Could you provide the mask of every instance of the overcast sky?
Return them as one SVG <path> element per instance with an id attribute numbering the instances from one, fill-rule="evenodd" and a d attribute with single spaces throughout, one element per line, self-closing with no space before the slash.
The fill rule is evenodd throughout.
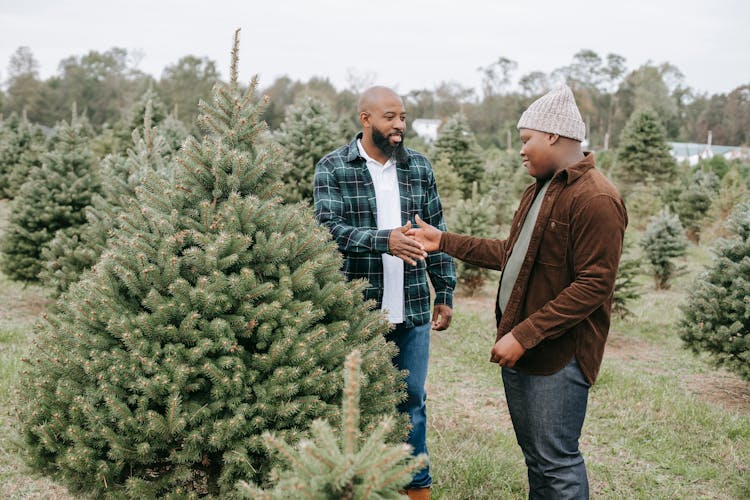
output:
<path id="1" fill-rule="evenodd" d="M 119 47 L 142 53 L 138 68 L 159 77 L 164 67 L 187 55 L 207 56 L 215 61 L 226 78 L 233 30 L 241 27 L 240 80 L 248 81 L 255 72 L 261 75 L 261 86 L 270 85 L 276 77 L 285 74 L 302 81 L 316 75 L 328 77 L 339 88 L 347 87 L 347 73 L 374 74 L 376 83 L 393 86 L 403 93 L 416 88 L 434 88 L 437 83 L 450 80 L 479 89 L 480 76 L 476 68 L 490 64 L 502 56 L 518 61 L 517 77 L 534 70 L 547 72 L 571 62 L 573 54 L 586 47 L 602 55 L 613 52 L 624 56 L 630 70 L 648 61 L 674 63 L 684 74 L 686 83 L 701 92 L 727 92 L 740 85 L 750 83 L 750 0 L 602 0 L 584 1 L 512 0 L 391 0 L 361 2 L 354 0 L 249 0 L 232 2 L 225 0 L 127 0 L 0 0 L 0 79 L 5 80 L 9 57 L 19 45 L 29 46 L 39 63 L 43 79 L 56 73 L 61 58 Z"/>

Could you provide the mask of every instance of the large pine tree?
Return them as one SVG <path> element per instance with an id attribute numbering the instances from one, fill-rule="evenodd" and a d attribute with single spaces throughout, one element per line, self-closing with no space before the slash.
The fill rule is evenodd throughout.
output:
<path id="1" fill-rule="evenodd" d="M 0 245 L 0 267 L 11 279 L 29 282 L 36 282 L 43 263 L 42 248 L 54 238 L 58 231 L 81 226 L 85 222 L 84 210 L 91 202 L 93 195 L 100 190 L 100 182 L 95 159 L 88 147 L 89 127 L 87 120 L 76 116 L 75 111 L 71 123 L 62 122 L 56 126 L 52 141 L 54 149 L 45 155 L 41 167 L 34 168 L 21 188 L 12 205 L 8 229 Z"/>
<path id="2" fill-rule="evenodd" d="M 297 442 L 317 417 L 338 421 L 342 389 L 341 365 L 349 352 L 358 348 L 363 356 L 362 427 L 371 426 L 382 414 L 394 414 L 403 382 L 390 361 L 395 349 L 382 336 L 389 326 L 382 314 L 362 299 L 363 283 L 347 283 L 340 271 L 341 258 L 327 231 L 316 224 L 311 210 L 281 204 L 276 194 L 280 188 L 279 148 L 258 141 L 266 126 L 260 119 L 264 105 L 254 103 L 255 80 L 244 93 L 237 86 L 237 42 L 236 37 L 230 83 L 215 85 L 210 103 L 201 102 L 200 122 L 206 133 L 200 142 L 190 137 L 178 157 L 176 180 L 170 183 L 150 174 L 126 212 L 111 242 L 96 266 L 62 296 L 55 309 L 36 330 L 37 342 L 20 390 L 22 431 L 36 467 L 57 473 L 70 487 L 97 496 L 149 498 L 165 495 L 180 497 L 228 493 L 240 479 L 263 483 L 273 465 L 261 435 L 268 430 L 288 442 Z"/>

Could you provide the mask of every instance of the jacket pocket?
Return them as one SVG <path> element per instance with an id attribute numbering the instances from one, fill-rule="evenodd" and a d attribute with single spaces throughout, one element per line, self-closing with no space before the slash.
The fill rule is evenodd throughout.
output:
<path id="1" fill-rule="evenodd" d="M 569 229 L 569 224 L 560 221 L 556 219 L 550 218 L 547 223 L 537 256 L 537 262 L 549 266 L 562 268 L 566 266 L 568 249 Z"/>

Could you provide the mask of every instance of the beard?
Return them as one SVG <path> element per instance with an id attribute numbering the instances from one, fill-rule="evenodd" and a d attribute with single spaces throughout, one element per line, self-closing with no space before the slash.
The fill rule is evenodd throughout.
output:
<path id="1" fill-rule="evenodd" d="M 373 127 L 372 132 L 372 139 L 375 146 L 379 149 L 389 158 L 394 160 L 398 164 L 403 164 L 408 162 L 408 154 L 404 146 L 403 135 L 399 134 L 402 140 L 394 146 L 389 142 L 389 136 L 384 135 L 380 131 Z"/>

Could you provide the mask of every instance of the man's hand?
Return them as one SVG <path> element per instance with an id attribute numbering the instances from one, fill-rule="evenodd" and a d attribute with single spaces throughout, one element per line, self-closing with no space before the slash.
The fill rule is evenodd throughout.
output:
<path id="1" fill-rule="evenodd" d="M 410 265 L 416 265 L 416 260 L 423 260 L 428 256 L 422 244 L 405 235 L 411 228 L 411 223 L 409 220 L 404 226 L 395 228 L 391 231 L 388 242 L 389 248 L 389 253 L 394 256 L 400 258 Z"/>
<path id="2" fill-rule="evenodd" d="M 433 226 L 432 226 L 425 222 L 417 215 L 415 220 L 420 228 L 409 229 L 406 233 L 407 236 L 412 238 L 421 244 L 426 251 L 431 252 L 438 250 L 440 245 L 440 241 L 442 236 L 442 231 Z"/>
<path id="3" fill-rule="evenodd" d="M 520 357 L 524 354 L 526 350 L 516 339 L 511 332 L 509 332 L 498 340 L 494 345 L 491 351 L 491 355 L 490 362 L 497 363 L 501 366 L 512 368 Z"/>
<path id="4" fill-rule="evenodd" d="M 452 317 L 452 308 L 444 304 L 439 305 L 435 305 L 433 310 L 432 321 L 432 328 L 437 331 L 441 331 L 447 329 L 450 325 Z"/>

